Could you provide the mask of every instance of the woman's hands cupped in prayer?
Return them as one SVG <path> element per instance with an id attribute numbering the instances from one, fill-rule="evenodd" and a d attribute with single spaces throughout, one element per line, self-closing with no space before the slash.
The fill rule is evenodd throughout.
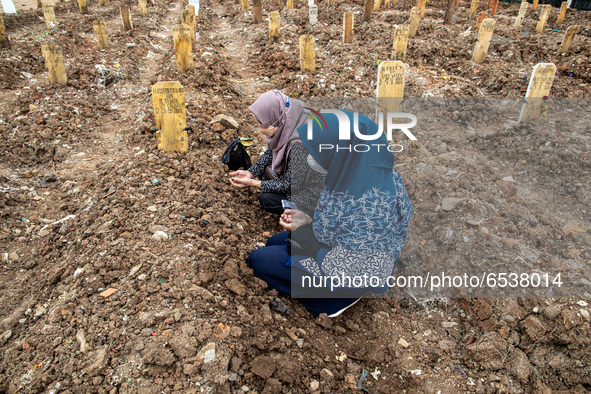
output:
<path id="1" fill-rule="evenodd" d="M 312 218 L 308 215 L 302 211 L 289 209 L 286 209 L 283 213 L 280 218 L 279 223 L 285 230 L 291 231 L 295 231 L 298 227 L 307 225 L 312 223 Z"/>

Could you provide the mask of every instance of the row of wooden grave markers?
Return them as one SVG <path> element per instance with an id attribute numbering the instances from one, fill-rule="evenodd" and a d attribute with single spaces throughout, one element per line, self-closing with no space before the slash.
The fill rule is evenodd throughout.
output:
<path id="1" fill-rule="evenodd" d="M 186 129 L 186 120 L 184 90 L 183 86 L 179 82 L 175 81 L 173 82 L 159 82 L 154 85 L 152 89 L 152 97 L 155 121 L 155 125 L 158 130 L 157 134 L 157 143 L 158 149 L 168 152 L 176 151 L 183 153 L 188 150 L 188 141 Z"/>

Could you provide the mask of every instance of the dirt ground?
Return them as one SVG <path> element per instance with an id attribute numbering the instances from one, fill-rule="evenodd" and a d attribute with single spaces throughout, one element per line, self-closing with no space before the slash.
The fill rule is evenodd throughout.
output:
<path id="1" fill-rule="evenodd" d="M 390 58 L 394 26 L 406 22 L 414 2 L 401 0 L 388 10 L 373 11 L 370 23 L 361 23 L 362 1 L 319 3 L 319 24 L 309 26 L 305 2 L 296 1 L 296 10 L 281 10 L 281 42 L 269 44 L 267 14 L 277 5 L 263 1 L 263 23 L 255 25 L 252 14 L 230 0 L 222 3 L 203 0 L 196 24 L 199 37 L 194 45 L 195 71 L 178 75 L 171 36 L 185 3 L 157 2 L 143 18 L 132 4 L 134 31 L 123 31 L 116 0 L 104 7 L 89 1 L 89 15 L 81 15 L 75 2 L 56 3 L 57 30 L 47 31 L 41 12 L 18 2 L 19 15 L 3 15 L 12 49 L 0 51 L 0 392 L 95 393 L 296 393 L 393 392 L 426 393 L 481 392 L 583 393 L 591 390 L 590 280 L 591 246 L 591 136 L 590 91 L 591 26 L 588 12 L 569 11 L 563 24 L 556 24 L 557 9 L 553 9 L 544 34 L 535 34 L 538 14 L 530 9 L 520 31 L 512 26 L 519 4 L 500 3 L 488 56 L 482 66 L 471 63 L 476 38 L 475 21 L 467 21 L 469 2 L 460 0 L 453 25 L 443 26 L 446 0 L 430 0 L 416 37 L 408 45 L 405 96 L 416 98 L 418 142 L 400 141 L 405 150 L 397 155 L 396 168 L 401 172 L 414 208 L 408 239 L 395 274 L 472 270 L 476 272 L 561 273 L 566 288 L 545 289 L 535 297 L 497 292 L 484 299 L 477 293 L 418 295 L 408 288 L 397 298 L 365 299 L 336 319 L 313 319 L 297 301 L 276 294 L 254 275 L 244 259 L 280 229 L 276 219 L 258 209 L 257 192 L 232 189 L 220 157 L 228 142 L 237 136 L 254 137 L 257 144 L 249 149 L 254 160 L 266 147 L 247 108 L 262 92 L 276 87 L 292 97 L 374 97 L 378 61 Z M 157 81 L 177 80 L 185 87 L 189 149 L 186 154 L 157 151 L 150 89 Z M 519 124 L 516 119 L 533 67 L 542 60 L 558 65 L 545 119 Z M 40 46 L 51 40 L 63 48 L 68 82 L 65 86 L 49 85 Z M 316 35 L 316 74 L 300 74 L 298 36 L 306 33 Z M 98 52 L 91 23 L 97 14 L 106 22 L 112 48 Z M 342 45 L 342 12 L 355 11 L 355 39 L 352 45 Z M 567 26 L 580 25 L 570 53 L 557 53 Z M 239 122 L 239 130 L 210 120 L 223 113 Z M 100 295 L 109 288 L 117 290 L 108 297 Z"/>

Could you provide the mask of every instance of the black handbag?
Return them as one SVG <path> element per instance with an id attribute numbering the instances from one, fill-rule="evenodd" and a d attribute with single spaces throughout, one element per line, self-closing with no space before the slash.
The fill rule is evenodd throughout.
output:
<path id="1" fill-rule="evenodd" d="M 251 167 L 252 165 L 250 157 L 248 153 L 242 144 L 240 138 L 235 138 L 237 139 L 232 140 L 226 149 L 222 157 L 222 162 L 228 166 L 229 170 L 233 171 L 237 170 L 241 168 L 247 169 Z"/>

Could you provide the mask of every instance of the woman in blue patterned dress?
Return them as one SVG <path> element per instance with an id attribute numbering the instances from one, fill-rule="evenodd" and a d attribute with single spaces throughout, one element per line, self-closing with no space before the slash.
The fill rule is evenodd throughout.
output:
<path id="1" fill-rule="evenodd" d="M 315 317 L 321 313 L 336 316 L 356 302 L 364 292 L 381 293 L 387 291 L 387 279 L 393 273 L 397 259 L 406 241 L 407 230 L 412 213 L 412 207 L 400 175 L 394 168 L 394 154 L 388 150 L 388 143 L 383 133 L 372 142 L 360 138 L 354 130 L 365 136 L 378 135 L 378 125 L 367 117 L 342 110 L 349 121 L 339 123 L 339 118 L 334 113 L 323 113 L 323 122 L 313 122 L 298 127 L 300 139 L 310 155 L 312 165 L 325 171 L 325 186 L 319 198 L 313 218 L 298 211 L 287 210 L 281 217 L 281 224 L 288 230 L 269 239 L 267 247 L 252 252 L 248 259 L 256 274 L 281 293 L 297 298 Z M 339 128 L 348 123 L 350 139 L 339 139 Z"/>

